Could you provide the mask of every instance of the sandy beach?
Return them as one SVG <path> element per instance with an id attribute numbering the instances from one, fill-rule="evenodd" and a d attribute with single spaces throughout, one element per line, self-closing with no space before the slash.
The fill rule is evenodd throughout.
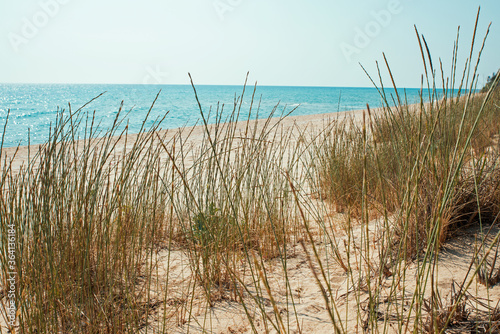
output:
<path id="1" fill-rule="evenodd" d="M 440 268 L 433 273 L 433 285 L 419 286 L 420 262 L 408 261 L 398 279 L 405 282 L 396 281 L 397 274 L 388 269 L 370 268 L 370 264 L 382 262 L 377 251 L 386 223 L 379 217 L 364 225 L 342 212 L 337 212 L 329 203 L 308 193 L 308 186 L 304 184 L 304 167 L 300 167 L 291 181 L 300 186 L 302 199 L 296 201 L 305 207 L 309 235 L 303 231 L 286 243 L 287 257 L 271 257 L 262 262 L 263 269 L 247 270 L 247 259 L 256 261 L 259 256 L 255 250 L 250 251 L 246 260 L 243 256 L 233 270 L 239 281 L 240 296 L 221 295 L 209 307 L 204 291 L 196 282 L 197 273 L 193 269 L 193 255 L 181 245 L 173 247 L 163 245 L 144 264 L 150 268 L 148 299 L 155 301 L 148 324 L 143 327 L 140 333 L 157 333 L 160 327 L 167 325 L 169 333 L 279 333 L 332 333 L 334 324 L 340 332 L 360 333 L 366 330 L 371 288 L 365 274 L 382 270 L 385 276 L 371 277 L 377 282 L 378 300 L 395 300 L 388 304 L 381 303 L 377 306 L 379 331 L 389 333 L 411 332 L 417 329 L 412 312 L 412 296 L 420 294 L 428 301 L 437 292 L 443 300 L 449 300 L 460 283 L 469 282 L 467 293 L 470 302 L 479 297 L 490 306 L 500 299 L 500 286 L 487 288 L 471 277 L 471 267 L 475 260 L 474 250 L 477 245 L 477 236 L 482 233 L 478 226 L 466 229 L 442 248 L 437 259 Z M 362 127 L 365 110 L 270 119 L 236 123 L 231 129 L 237 144 L 252 136 L 248 129 L 258 131 L 265 128 L 274 133 L 287 134 L 291 148 L 305 135 L 313 137 L 335 122 L 345 121 Z M 171 147 L 173 138 L 182 142 L 187 151 L 194 151 L 206 144 L 207 127 L 198 126 L 159 131 L 153 138 L 155 145 Z M 34 144 L 30 147 L 4 148 L 2 160 L 8 162 L 15 174 L 41 146 Z M 115 137 L 110 141 L 116 144 L 110 164 L 119 164 L 123 153 L 129 151 L 137 136 L 132 134 L 120 139 Z M 265 271 L 266 291 L 256 291 L 255 275 L 259 276 L 259 270 Z M 187 154 L 182 163 L 185 169 L 197 162 Z M 282 157 L 294 153 L 280 147 L 279 142 L 276 146 Z M 300 220 L 299 210 L 289 214 L 292 220 Z M 497 235 L 499 226 L 493 226 L 489 236 Z M 371 115 L 380 115 L 383 109 L 373 109 Z M 169 160 L 169 153 L 162 152 L 161 159 Z M 209 124 L 209 132 L 213 135 L 216 127 Z M 349 232 L 345 227 L 347 222 L 354 224 Z M 144 289 L 143 277 L 137 287 Z M 337 322 L 332 324 L 332 308 Z M 369 251 L 363 247 L 366 242 L 370 242 Z M 321 271 L 329 276 L 317 278 Z M 260 299 L 251 297 L 256 292 Z M 344 263 L 350 263 L 348 272 Z M 83 146 L 81 141 L 78 145 L 80 151 Z M 408 107 L 417 110 L 418 105 Z M 336 259 L 331 255 L 334 248 Z M 7 328 L 4 321 L 1 328 Z M 392 216 L 389 221 L 398 219 Z M 234 158 L 228 164 L 235 163 Z M 408 319 L 402 322 L 397 319 Z"/>
<path id="2" fill-rule="evenodd" d="M 310 257 L 313 251 L 312 245 L 300 246 L 305 240 L 296 240 L 287 246 L 289 255 L 285 272 L 279 259 L 272 259 L 266 262 L 266 276 L 273 300 L 267 299 L 261 306 L 250 299 L 246 300 L 245 308 L 235 299 L 223 298 L 211 307 L 207 306 L 202 290 L 197 288 L 189 292 L 193 275 L 188 254 L 183 249 L 161 250 L 151 259 L 154 268 L 153 285 L 150 292 L 155 300 L 165 299 L 161 288 L 167 283 L 176 288 L 168 301 L 191 299 L 191 318 L 187 323 L 180 321 L 176 309 L 163 304 L 154 311 L 159 316 L 166 313 L 171 321 L 169 333 L 202 333 L 208 331 L 214 333 L 272 333 L 278 331 L 261 319 L 250 324 L 248 313 L 262 312 L 259 308 L 263 305 L 271 320 L 277 311 L 281 312 L 288 333 L 332 333 L 332 320 L 321 292 L 323 288 L 317 279 L 318 263 L 323 263 L 323 269 L 330 273 L 328 278 L 333 295 L 328 297 L 336 304 L 336 316 L 343 332 L 362 332 L 363 315 L 359 315 L 359 307 L 366 308 L 370 293 L 361 286 L 354 288 L 352 279 L 338 262 L 329 260 L 329 256 L 322 255 L 314 264 Z M 328 222 L 328 231 L 312 222 L 311 228 L 316 240 L 315 250 L 320 254 L 328 254 L 333 245 L 323 237 L 330 234 L 336 236 L 333 241 L 338 249 L 343 249 L 341 256 L 346 261 L 351 257 L 358 257 L 360 250 L 344 248 L 348 241 L 360 248 L 365 239 L 375 240 L 380 237 L 382 229 L 380 220 L 372 220 L 368 226 L 369 236 L 364 235 L 365 227 L 357 226 L 349 236 L 340 228 L 345 218 L 343 214 L 331 212 L 321 200 L 311 200 L 319 208 L 326 208 L 323 222 Z M 476 228 L 472 228 L 446 245 L 439 255 L 439 272 L 435 278 L 443 299 L 449 298 L 453 286 L 459 282 L 465 282 L 470 273 L 468 269 L 473 257 Z M 317 133 L 334 121 L 351 120 L 362 125 L 364 110 L 304 116 L 290 116 L 283 119 L 271 119 L 269 128 L 274 131 L 291 132 L 298 136 L 302 133 Z M 382 288 L 380 293 L 388 293 L 387 298 L 401 298 L 401 312 L 405 313 L 409 304 L 404 296 L 413 294 L 419 288 L 413 278 L 418 275 L 419 263 L 410 263 L 406 269 L 405 287 L 394 296 L 391 274 L 380 281 Z M 202 126 L 161 131 L 157 134 L 167 143 L 176 136 L 184 137 L 186 147 L 198 148 L 206 138 L 206 129 Z M 16 171 L 28 158 L 28 153 L 32 156 L 38 150 L 39 144 L 30 147 L 6 148 L 2 152 L 7 161 L 16 154 L 11 166 Z M 500 300 L 500 286 L 488 289 L 476 283 L 470 287 L 470 292 L 476 296 L 487 296 L 490 301 Z M 243 137 L 248 128 L 262 127 L 267 120 L 238 122 L 235 128 L 238 137 Z M 118 155 L 124 150 L 125 142 L 132 144 L 136 136 L 130 135 L 119 140 L 115 148 Z M 252 278 L 249 273 L 239 268 L 241 282 L 251 282 Z M 390 326 L 383 332 L 396 333 L 401 332 L 402 328 Z M 154 321 L 147 326 L 153 333 L 159 324 Z M 422 292 L 428 297 L 434 292 L 428 287 Z M 405 330 L 411 331 L 414 325 L 407 322 Z M 371 260 L 377 263 L 375 251 Z M 375 114 L 382 111 L 378 109 L 371 111 Z M 360 267 L 355 270 L 364 271 Z"/>
<path id="3" fill-rule="evenodd" d="M 274 127 L 278 126 L 282 131 L 289 131 L 296 127 L 296 130 L 319 131 L 333 121 L 340 121 L 350 119 L 361 124 L 365 110 L 354 110 L 356 111 L 337 112 L 299 116 L 290 116 L 283 118 L 274 118 L 270 119 L 271 126 Z M 194 147 L 199 146 L 206 133 L 206 129 L 202 124 L 198 126 L 164 130 L 158 131 L 158 135 L 167 142 L 175 136 L 181 134 L 190 146 Z M 27 161 L 29 156 L 33 157 L 36 153 L 44 145 L 36 144 L 37 145 L 2 148 L 2 165 L 6 157 L 8 162 L 14 157 L 12 161 L 12 169 L 17 170 L 21 167 L 22 163 Z M 242 134 L 248 127 L 253 128 L 256 124 L 258 128 L 267 122 L 267 119 L 258 119 L 260 120 L 242 121 L 237 122 L 236 130 Z M 127 141 L 130 147 L 136 139 L 136 134 L 129 134 L 126 140 L 124 137 L 118 141 L 114 151 L 118 152 L 122 152 Z M 382 108 L 377 108 L 372 110 L 373 113 L 381 112 Z"/>

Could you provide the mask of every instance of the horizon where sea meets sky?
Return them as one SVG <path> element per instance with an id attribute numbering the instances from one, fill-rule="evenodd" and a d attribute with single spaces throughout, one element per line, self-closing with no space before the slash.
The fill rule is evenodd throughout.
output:
<path id="1" fill-rule="evenodd" d="M 380 64 L 384 81 L 388 80 L 382 52 L 386 55 L 398 87 L 420 87 L 424 70 L 414 26 L 426 37 L 435 67 L 442 61 L 445 76 L 449 76 L 454 42 L 460 25 L 458 68 L 462 68 L 469 54 L 475 18 L 479 5 L 481 10 L 474 51 L 475 59 L 489 23 L 493 22 L 478 70 L 478 85 L 483 85 L 489 75 L 498 70 L 498 56 L 500 49 L 500 22 L 493 21 L 500 12 L 500 1 L 433 1 L 427 0 L 348 1 L 246 0 L 133 1 L 61 0 L 0 2 L 0 67 L 0 83 L 180 84 L 189 84 L 188 71 L 193 77 L 195 84 L 222 85 L 242 85 L 248 70 L 250 83 L 283 86 L 317 86 L 368 87 L 372 84 L 358 63 L 363 65 L 373 77 L 377 77 L 376 60 Z"/>
<path id="2" fill-rule="evenodd" d="M 99 124 L 99 131 L 107 131 L 111 127 L 122 108 L 120 132 L 126 124 L 130 133 L 138 133 L 143 125 L 148 129 L 155 125 L 157 120 L 165 118 L 159 125 L 161 129 L 170 129 L 201 124 L 201 115 L 191 85 L 128 85 L 106 84 L 0 84 L 0 136 L 3 142 L 3 147 L 32 144 L 42 144 L 49 138 L 50 130 L 61 116 L 69 117 L 71 111 L 73 122 L 78 123 L 77 119 L 84 121 L 75 133 L 83 139 L 88 128 L 84 126 L 86 117 L 95 118 L 95 124 Z M 233 116 L 234 99 L 241 96 L 241 111 L 237 120 L 276 117 L 289 114 L 296 116 L 331 113 L 364 109 L 368 103 L 372 109 L 384 105 L 378 90 L 374 88 L 267 86 L 246 87 L 244 95 L 242 86 L 198 85 L 196 89 L 204 114 L 209 124 L 219 119 L 226 122 Z M 419 89 L 398 90 L 399 96 L 409 103 L 417 103 L 421 99 L 428 100 L 426 92 Z M 385 89 L 388 104 L 393 105 L 397 98 L 393 89 Z M 157 95 L 154 107 L 150 109 Z M 81 112 L 74 112 L 82 107 Z"/>

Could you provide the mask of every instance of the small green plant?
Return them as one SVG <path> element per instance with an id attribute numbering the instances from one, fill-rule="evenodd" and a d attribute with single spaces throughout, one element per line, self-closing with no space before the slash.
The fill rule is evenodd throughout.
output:
<path id="1" fill-rule="evenodd" d="M 196 276 L 206 291 L 211 303 L 215 300 L 224 296 L 224 290 L 230 287 L 231 283 L 228 271 L 226 267 L 232 257 L 231 255 L 234 251 L 231 246 L 236 242 L 237 238 L 234 218 L 222 215 L 219 209 L 211 202 L 206 211 L 197 213 L 192 220 L 192 227 L 193 249 Z M 211 290 L 219 291 L 220 295 L 218 295 Z"/>
<path id="2" fill-rule="evenodd" d="M 227 241 L 229 236 L 229 231 L 235 229 L 230 226 L 234 225 L 231 218 L 224 219 L 220 214 L 220 210 L 215 207 L 214 203 L 210 203 L 206 212 L 200 212 L 194 216 L 192 226 L 192 231 L 195 243 L 200 245 L 201 247 L 205 247 L 217 241 L 216 239 L 219 238 L 224 241 Z"/>

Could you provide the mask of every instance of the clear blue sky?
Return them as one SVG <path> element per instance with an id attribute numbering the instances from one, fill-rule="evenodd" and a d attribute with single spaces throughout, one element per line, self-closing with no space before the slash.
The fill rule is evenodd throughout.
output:
<path id="1" fill-rule="evenodd" d="M 479 71 L 481 82 L 500 67 L 500 1 L 450 0 L 373 0 L 359 1 L 317 0 L 141 0 L 27 0 L 0 1 L 0 83 L 139 83 L 188 84 L 187 72 L 191 72 L 197 84 L 242 84 L 247 71 L 250 71 L 250 81 L 265 85 L 334 86 L 371 86 L 358 61 L 375 75 L 375 60 L 382 61 L 382 51 L 386 54 L 400 87 L 419 87 L 422 64 L 413 25 L 425 35 L 436 65 L 440 56 L 448 74 L 457 27 L 461 26 L 460 54 L 459 63 L 463 63 L 468 55 L 477 8 L 482 6 L 478 35 L 479 43 L 489 22 L 493 23 Z"/>

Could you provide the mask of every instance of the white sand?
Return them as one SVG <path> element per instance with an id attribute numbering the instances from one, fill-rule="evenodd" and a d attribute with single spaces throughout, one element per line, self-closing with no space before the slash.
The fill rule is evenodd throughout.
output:
<path id="1" fill-rule="evenodd" d="M 187 276 L 191 276 L 187 256 L 181 251 L 170 251 L 170 263 L 167 263 L 168 251 L 164 250 L 158 254 L 158 285 L 152 289 L 161 301 L 165 285 L 166 272 L 170 273 L 169 286 L 173 289 L 169 298 L 172 304 L 167 306 L 166 313 L 169 317 L 170 333 L 186 333 L 188 329 L 192 333 L 210 332 L 215 333 L 251 333 L 252 329 L 246 314 L 240 303 L 229 299 L 220 301 L 212 308 L 208 308 L 201 291 L 195 290 L 192 318 L 190 324 L 184 323 L 182 316 L 183 309 L 176 302 L 191 298 Z M 293 333 L 333 333 L 333 328 L 322 293 L 318 285 L 305 253 L 299 244 L 291 244 L 288 253 L 293 254 L 287 262 L 287 272 L 290 284 L 289 289 L 284 283 L 284 274 L 282 264 L 277 260 L 272 260 L 267 265 L 267 273 L 270 287 L 283 319 L 286 329 Z M 358 303 L 365 305 L 369 294 L 362 288 L 353 290 L 352 283 L 342 268 L 330 258 L 321 255 L 322 263 L 329 269 L 330 275 L 329 280 L 332 286 L 333 299 L 338 309 L 335 315 L 337 322 L 339 317 L 345 332 L 361 333 L 363 319 L 357 318 L 356 313 Z M 475 229 L 448 243 L 441 252 L 439 270 L 436 274 L 439 289 L 443 298 L 449 294 L 452 282 L 463 282 L 473 254 Z M 362 122 L 363 110 L 350 112 L 288 117 L 280 122 L 283 129 L 320 129 L 333 120 L 352 116 L 357 122 Z M 32 154 L 38 150 L 39 144 L 29 147 L 3 149 L 3 155 L 10 158 L 17 151 L 12 167 L 17 170 L 27 159 L 29 150 Z M 415 276 L 419 265 L 413 263 L 407 268 L 405 290 L 396 289 L 396 296 L 402 298 L 405 292 L 407 298 L 415 293 Z M 500 286 L 491 288 L 487 297 L 485 287 L 475 283 L 470 288 L 470 293 L 496 301 L 500 299 Z M 276 332 L 269 324 L 264 324 L 258 310 L 253 305 L 252 301 L 248 299 L 249 312 L 255 315 L 255 328 L 259 333 Z M 191 145 L 197 146 L 203 138 L 205 129 L 199 126 L 194 128 L 184 128 L 184 133 L 192 132 L 188 140 Z M 394 277 L 387 277 L 380 282 L 382 296 L 388 296 Z M 270 300 L 264 301 L 267 315 L 275 322 L 274 310 Z M 370 239 L 376 239 L 377 222 L 372 222 L 370 226 Z M 335 231 L 341 251 L 345 237 L 341 232 Z M 165 138 L 172 138 L 180 129 L 169 130 Z M 353 234 L 359 245 L 361 232 L 358 227 Z M 350 254 L 352 265 L 356 267 L 354 258 L 360 258 L 356 251 Z M 246 122 L 239 122 L 238 131 L 245 132 Z M 325 244 L 318 242 L 317 247 L 324 255 Z M 121 139 L 116 151 L 121 151 L 125 142 Z M 242 276 L 246 282 L 251 282 L 248 272 Z M 164 305 L 157 310 L 159 316 L 163 315 Z M 388 328 L 388 332 L 399 332 L 398 328 Z M 426 298 L 431 295 L 428 287 L 425 291 Z M 401 300 L 402 309 L 409 299 Z M 342 257 L 347 260 L 347 254 L 343 251 Z M 129 143 L 133 141 L 133 134 L 128 139 Z M 410 331 L 414 324 L 408 324 Z M 320 229 L 315 228 L 317 236 Z M 356 270 L 364 267 L 362 263 Z M 307 250 L 312 254 L 311 246 Z M 292 296 L 294 301 L 294 307 L 291 302 Z M 342 217 L 332 217 L 337 220 Z M 318 269 L 314 263 L 314 270 Z M 390 315 L 394 316 L 393 310 Z"/>

